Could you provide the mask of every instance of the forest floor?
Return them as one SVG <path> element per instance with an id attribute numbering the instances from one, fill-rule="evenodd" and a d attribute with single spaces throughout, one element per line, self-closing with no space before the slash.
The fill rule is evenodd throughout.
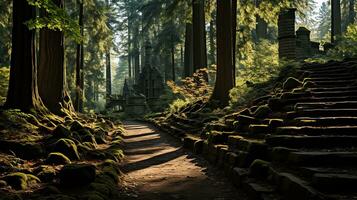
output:
<path id="1" fill-rule="evenodd" d="M 212 167 L 202 158 L 195 156 L 181 147 L 181 143 L 167 133 L 160 132 L 153 127 L 144 123 L 138 122 L 126 122 L 125 125 L 126 132 L 124 136 L 126 158 L 123 164 L 122 169 L 124 173 L 123 182 L 130 192 L 127 199 L 156 200 L 171 200 L 175 199 L 180 200 L 241 200 L 247 199 L 245 193 L 237 189 L 224 177 L 223 173 Z"/>

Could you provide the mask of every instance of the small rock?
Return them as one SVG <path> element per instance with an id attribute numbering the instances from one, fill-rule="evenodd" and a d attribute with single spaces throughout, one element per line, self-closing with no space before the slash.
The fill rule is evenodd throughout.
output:
<path id="1" fill-rule="evenodd" d="M 94 181 L 95 180 L 96 172 L 96 168 L 94 165 L 88 164 L 71 164 L 64 166 L 60 172 L 60 181 L 61 185 L 66 187 L 70 187 L 74 186 L 75 187 L 88 185 Z"/>
<path id="2" fill-rule="evenodd" d="M 291 77 L 290 77 L 284 82 L 283 86 L 283 90 L 286 91 L 288 91 L 301 86 L 302 84 L 298 79 Z"/>
<path id="3" fill-rule="evenodd" d="M 71 160 L 63 154 L 58 152 L 53 152 L 55 153 L 50 153 L 47 158 L 45 162 L 48 164 L 60 165 L 69 164 L 71 163 Z"/>
<path id="4" fill-rule="evenodd" d="M 57 141 L 54 147 L 54 151 L 59 152 L 67 156 L 71 159 L 75 160 L 79 160 L 80 158 L 80 156 L 79 156 L 76 144 L 71 140 L 69 139 L 61 139 Z"/>
<path id="5" fill-rule="evenodd" d="M 59 139 L 64 138 L 70 138 L 71 134 L 71 133 L 66 127 L 61 124 L 59 125 L 53 130 L 52 135 L 54 137 Z"/>
<path id="6" fill-rule="evenodd" d="M 17 172 L 18 173 L 13 173 L 6 176 L 3 179 L 6 181 L 7 185 L 11 186 L 13 189 L 18 190 L 24 190 L 28 188 L 32 183 L 36 183 L 41 181 L 36 177 L 32 175 L 28 174 L 21 173 Z"/>

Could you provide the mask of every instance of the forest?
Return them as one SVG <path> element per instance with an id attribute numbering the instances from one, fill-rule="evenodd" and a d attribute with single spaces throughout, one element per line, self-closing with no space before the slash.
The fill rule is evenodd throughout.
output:
<path id="1" fill-rule="evenodd" d="M 104 200 L 108 199 L 141 200 L 253 200 L 257 199 L 288 200 L 348 200 L 357 198 L 357 46 L 356 0 L 99 0 L 1 0 L 0 5 L 0 120 L 0 200 L 58 200 Z"/>

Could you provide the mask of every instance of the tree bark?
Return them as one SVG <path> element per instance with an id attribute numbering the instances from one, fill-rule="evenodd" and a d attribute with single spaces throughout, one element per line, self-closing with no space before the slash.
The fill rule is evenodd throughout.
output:
<path id="1" fill-rule="evenodd" d="M 215 28 L 215 13 L 214 11 L 211 15 L 211 19 L 209 27 L 209 64 L 211 65 L 216 64 L 216 52 L 215 37 L 216 33 Z"/>
<path id="2" fill-rule="evenodd" d="M 176 76 L 175 73 L 176 75 L 175 68 L 175 46 L 176 45 L 172 44 L 171 51 L 171 58 L 172 74 L 172 79 L 175 83 Z"/>
<path id="3" fill-rule="evenodd" d="M 194 71 L 207 67 L 207 52 L 206 41 L 205 20 L 204 0 L 194 0 L 192 1 L 193 9 L 193 52 L 194 53 L 193 58 L 193 63 Z"/>
<path id="4" fill-rule="evenodd" d="M 13 18 L 12 41 L 11 63 L 9 87 L 6 104 L 5 107 L 9 108 L 20 109 L 24 111 L 30 111 L 31 109 L 40 110 L 44 108 L 42 101 L 39 95 L 37 81 L 36 45 L 35 44 L 35 30 L 29 30 L 25 23 L 36 16 L 35 7 L 28 5 L 27 0 L 13 0 Z"/>
<path id="5" fill-rule="evenodd" d="M 233 37 L 232 40 L 233 48 L 232 46 L 233 53 L 232 51 L 233 55 L 232 54 L 233 58 L 233 86 L 237 85 L 236 84 L 236 75 L 235 77 L 236 71 L 236 50 L 237 40 L 236 42 L 237 34 L 237 0 L 232 0 L 232 33 Z"/>
<path id="6" fill-rule="evenodd" d="M 44 104 L 50 111 L 54 113 L 59 115 L 63 114 L 62 107 L 66 109 L 73 110 L 72 102 L 67 91 L 66 76 L 65 70 L 64 55 L 65 50 L 64 47 L 64 33 L 58 30 L 55 31 L 44 28 L 40 32 L 39 65 L 38 75 L 39 89 L 39 93 Z M 60 8 L 64 8 L 64 0 L 55 0 L 54 3 Z M 48 14 L 44 11 L 40 11 L 42 16 L 46 16 Z"/>
<path id="7" fill-rule="evenodd" d="M 332 21 L 331 26 L 332 24 L 331 31 L 331 43 L 335 43 L 336 37 L 342 36 L 341 35 L 341 9 L 340 0 L 331 0 L 331 19 Z"/>
<path id="8" fill-rule="evenodd" d="M 190 23 L 186 23 L 185 41 L 184 60 L 184 77 L 188 77 L 192 76 L 193 72 L 193 25 Z"/>
<path id="9" fill-rule="evenodd" d="M 112 89 L 111 72 L 111 54 L 110 50 L 107 50 L 106 55 L 106 90 L 107 100 L 112 94 Z"/>
<path id="10" fill-rule="evenodd" d="M 133 44 L 133 53 L 134 67 L 135 81 L 137 84 L 138 78 L 139 80 L 140 70 L 140 58 L 139 41 L 139 23 L 135 23 L 134 33 L 133 38 L 134 39 Z"/>
<path id="11" fill-rule="evenodd" d="M 83 106 L 84 86 L 84 74 L 83 70 L 84 66 L 84 56 L 83 41 L 81 41 L 77 46 L 76 66 L 76 96 L 75 107 L 76 111 L 81 112 L 83 112 Z M 83 38 L 84 33 L 83 26 L 83 22 L 84 8 L 83 1 L 79 0 L 78 0 L 79 8 L 79 19 L 80 33 Z"/>
<path id="12" fill-rule="evenodd" d="M 132 76 L 132 59 L 131 44 L 132 40 L 131 35 L 131 25 L 132 27 L 130 12 L 128 15 L 128 66 L 129 80 Z"/>
<path id="13" fill-rule="evenodd" d="M 223 107 L 229 105 L 229 92 L 233 87 L 234 83 L 233 82 L 234 78 L 233 67 L 233 47 L 232 18 L 232 0 L 218 0 L 217 3 L 217 74 L 215 87 L 213 93 L 211 100 L 217 101 L 219 107 Z"/>
<path id="14" fill-rule="evenodd" d="M 356 16 L 355 11 L 355 0 L 350 0 L 349 3 L 349 20 L 348 25 L 354 24 L 355 20 L 355 14 Z"/>

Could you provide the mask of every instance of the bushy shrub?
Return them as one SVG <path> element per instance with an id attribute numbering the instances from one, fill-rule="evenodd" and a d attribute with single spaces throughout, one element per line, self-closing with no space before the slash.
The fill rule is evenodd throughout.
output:
<path id="1" fill-rule="evenodd" d="M 6 99 L 8 87 L 9 77 L 10 69 L 6 67 L 0 67 L 0 105 L 4 103 Z"/>
<path id="2" fill-rule="evenodd" d="M 336 47 L 332 49 L 328 52 L 327 57 L 331 60 L 339 60 L 345 58 L 353 58 L 357 57 L 357 24 L 353 24 L 348 27 L 347 32 L 337 41 L 339 41 Z"/>

